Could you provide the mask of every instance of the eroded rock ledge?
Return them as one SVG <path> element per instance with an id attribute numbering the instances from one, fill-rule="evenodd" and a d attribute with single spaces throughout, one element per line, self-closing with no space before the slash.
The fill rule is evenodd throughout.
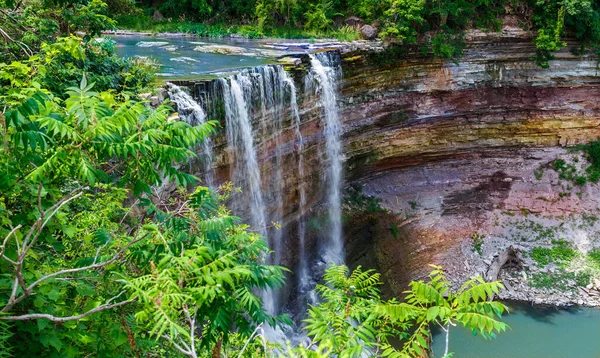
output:
<path id="1" fill-rule="evenodd" d="M 531 34 L 512 27 L 504 27 L 501 33 L 470 32 L 464 56 L 455 62 L 436 59 L 410 46 L 393 46 L 380 53 L 359 49 L 343 51 L 340 107 L 343 123 L 346 184 L 361 184 L 365 193 L 381 199 L 386 215 L 364 216 L 345 228 L 348 262 L 378 267 L 389 285 L 389 293 L 399 294 L 408 280 L 420 278 L 429 270 L 427 263 L 442 264 L 456 282 L 476 273 L 485 273 L 494 255 L 513 244 L 526 252 L 536 246 L 552 246 L 551 239 L 527 242 L 535 233 L 522 233 L 527 240 L 517 239 L 509 229 L 522 220 L 540 221 L 581 220 L 582 215 L 597 215 L 600 190 L 594 183 L 567 190 L 571 184 L 557 178 L 557 173 L 548 170 L 538 179 L 540 168 L 547 168 L 558 158 L 572 158 L 566 147 L 595 139 L 600 136 L 600 84 L 596 57 L 588 54 L 576 55 L 566 49 L 558 53 L 548 69 L 539 68 L 533 60 L 535 52 Z M 273 136 L 265 135 L 257 140 L 260 166 L 265 188 L 269 188 L 276 149 L 282 154 L 284 201 L 285 251 L 283 260 L 289 267 L 295 264 L 296 241 L 293 224 L 298 212 L 298 180 L 293 126 L 289 124 L 279 138 L 282 144 L 278 149 Z M 316 98 L 300 92 L 301 130 L 305 141 L 306 183 L 311 189 L 309 216 L 319 216 L 323 196 L 321 159 L 323 142 L 322 115 Z M 587 298 L 577 290 L 571 295 L 553 296 L 552 292 L 536 291 L 505 269 L 499 275 L 516 292 L 505 297 L 552 303 L 593 303 L 596 298 Z M 223 138 L 216 138 L 216 171 L 222 180 L 228 179 L 231 159 L 225 149 Z M 472 243 L 474 233 L 483 236 L 482 254 L 473 254 Z M 292 72 L 297 74 L 297 87 L 302 91 L 301 74 L 307 61 L 303 59 Z M 594 228 L 588 227 L 580 231 L 587 235 L 591 250 L 596 245 Z M 532 274 L 552 270 L 553 266 L 538 268 L 526 260 L 526 268 Z M 197 96 L 208 89 L 208 83 L 197 83 L 192 85 Z M 569 230 L 552 239 L 570 239 Z"/>
<path id="2" fill-rule="evenodd" d="M 600 93 L 596 57 L 577 56 L 565 50 L 558 54 L 548 69 L 540 69 L 532 60 L 535 51 L 529 33 L 506 29 L 500 34 L 473 33 L 464 57 L 456 63 L 439 61 L 408 51 L 396 59 L 387 60 L 375 55 L 345 57 L 343 94 L 348 180 L 362 184 L 365 193 L 380 199 L 388 215 L 365 223 L 371 230 L 348 229 L 350 259 L 363 264 L 377 262 L 393 294 L 400 295 L 407 281 L 424 277 L 429 269 L 427 263 L 442 264 L 457 283 L 474 274 L 485 274 L 494 257 L 510 246 L 516 246 L 527 255 L 536 247 L 552 248 L 554 241 L 567 240 L 579 254 L 576 260 L 585 260 L 586 253 L 598 246 L 596 226 L 582 224 L 582 218 L 598 215 L 600 190 L 596 184 L 586 184 L 582 188 L 560 178 L 551 168 L 554 161 L 561 158 L 568 160 L 573 156 L 565 147 L 590 141 L 600 136 L 600 108 L 595 99 Z M 583 271 L 584 262 L 541 267 L 529 258 L 525 258 L 525 270 L 503 270 L 499 277 L 511 288 L 503 293 L 503 298 L 562 305 L 575 304 L 598 305 L 598 297 L 577 288 L 576 276 Z M 543 283 L 532 284 L 532 278 L 556 278 L 558 272 L 564 273 L 564 287 L 544 287 Z M 539 230 L 553 230 L 553 236 L 538 240 L 535 230 L 524 231 L 517 235 L 513 231 L 525 222 Z M 473 252 L 473 236 L 482 236 L 482 255 Z M 580 277 L 579 285 L 590 285 L 590 277 Z M 577 240 L 587 242 L 584 249 Z"/>

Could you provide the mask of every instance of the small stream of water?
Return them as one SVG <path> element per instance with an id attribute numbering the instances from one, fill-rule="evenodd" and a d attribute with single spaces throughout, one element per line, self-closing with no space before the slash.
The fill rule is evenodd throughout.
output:
<path id="1" fill-rule="evenodd" d="M 342 171 L 342 159 L 341 126 L 339 118 L 337 100 L 337 88 L 339 59 L 337 52 L 323 52 L 311 56 L 311 69 L 320 86 L 320 96 L 325 122 L 324 134 L 326 139 L 327 175 L 327 195 L 330 226 L 330 236 L 328 246 L 326 250 L 326 261 L 338 264 L 344 263 L 344 248 L 342 234 L 341 209 Z"/>

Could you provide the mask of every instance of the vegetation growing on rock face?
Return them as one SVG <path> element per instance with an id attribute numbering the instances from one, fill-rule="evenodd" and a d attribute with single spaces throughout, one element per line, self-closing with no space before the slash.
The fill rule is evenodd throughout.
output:
<path id="1" fill-rule="evenodd" d="M 533 248 L 531 252 L 531 257 L 538 265 L 543 266 L 547 265 L 552 262 L 561 263 L 567 263 L 573 259 L 576 255 L 576 251 L 572 248 L 570 243 L 564 240 L 553 240 L 553 245 L 551 248 L 538 246 Z"/>

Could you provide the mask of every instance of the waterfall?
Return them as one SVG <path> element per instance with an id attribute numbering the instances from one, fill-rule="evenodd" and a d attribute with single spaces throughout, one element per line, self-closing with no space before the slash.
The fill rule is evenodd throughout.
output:
<path id="1" fill-rule="evenodd" d="M 312 71 L 319 86 L 321 106 L 322 105 L 325 124 L 326 154 L 328 163 L 327 170 L 327 198 L 330 226 L 329 241 L 326 248 L 325 257 L 327 261 L 339 264 L 344 263 L 344 251 L 342 233 L 341 210 L 342 164 L 341 125 L 339 118 L 337 103 L 337 80 L 339 76 L 337 53 L 326 52 L 310 56 Z"/>
<path id="2" fill-rule="evenodd" d="M 234 171 L 234 182 L 240 182 L 242 178 L 246 180 L 250 206 L 250 219 L 252 227 L 266 237 L 266 211 L 261 188 L 261 176 L 258 164 L 248 106 L 246 100 L 251 100 L 252 84 L 248 76 L 240 74 L 229 77 L 229 82 L 225 79 L 219 79 L 222 85 L 226 119 L 227 137 L 229 145 L 240 154 L 241 158 L 236 156 Z"/>
<path id="3" fill-rule="evenodd" d="M 305 218 L 306 204 L 306 194 L 305 171 L 303 149 L 304 151 L 304 139 L 302 135 L 300 126 L 301 122 L 297 102 L 297 93 L 294 81 L 288 75 L 285 81 L 290 93 L 290 104 L 295 132 L 296 139 L 295 150 L 297 154 L 298 188 L 299 195 L 297 227 L 298 231 L 299 262 L 298 266 L 299 288 L 300 293 L 306 292 L 309 288 L 310 281 L 311 277 L 308 268 L 308 259 L 305 246 L 306 226 Z"/>
<path id="4" fill-rule="evenodd" d="M 169 98 L 177 105 L 177 110 L 181 119 L 185 122 L 193 126 L 197 126 L 206 122 L 207 117 L 201 105 L 196 101 L 186 92 L 178 86 L 167 82 Z M 205 184 L 210 187 L 214 187 L 214 172 L 212 167 L 213 159 L 213 143 L 211 138 L 209 136 L 202 144 L 202 151 L 204 156 L 203 165 Z"/>
<path id="5" fill-rule="evenodd" d="M 296 186 L 298 199 L 295 225 L 298 241 L 294 247 L 299 249 L 294 255 L 297 259 L 297 291 L 302 302 L 316 303 L 316 298 L 314 290 L 315 280 L 325 263 L 344 263 L 341 216 L 342 160 L 341 127 L 337 105 L 337 84 L 339 73 L 339 53 L 324 53 L 310 56 L 311 69 L 304 79 L 305 92 L 316 94 L 322 112 L 323 134 L 324 138 L 322 166 L 326 175 L 323 179 L 330 226 L 326 240 L 318 246 L 325 261 L 319 261 L 320 269 L 311 267 L 307 245 L 307 202 L 314 188 L 309 187 L 304 153 L 307 141 L 320 136 L 303 137 L 295 80 L 280 65 L 267 65 L 245 70 L 214 81 L 200 96 L 207 111 L 215 118 L 223 118 L 226 131 L 226 162 L 230 163 L 229 177 L 235 188 L 241 188 L 241 192 L 232 194 L 232 210 L 247 218 L 252 228 L 266 238 L 273 253 L 265 259 L 269 264 L 281 265 L 284 250 L 282 230 L 271 224 L 279 221 L 284 226 L 284 204 L 290 192 L 290 183 L 286 181 L 291 170 L 296 171 L 298 180 Z M 182 120 L 192 124 L 202 123 L 207 120 L 203 108 L 186 93 L 175 86 L 170 86 L 170 94 L 173 101 L 177 103 Z M 272 314 L 283 313 L 278 292 L 264 289 L 261 293 L 266 311 Z M 204 151 L 212 163 L 212 143 Z M 220 140 L 216 143 L 222 148 Z"/>
<path id="6" fill-rule="evenodd" d="M 248 213 L 252 227 L 268 239 L 269 245 L 274 253 L 267 258 L 269 264 L 279 265 L 281 261 L 282 245 L 282 233 L 280 229 L 271 227 L 271 222 L 279 222 L 283 215 L 283 170 L 281 162 L 283 153 L 281 139 L 287 105 L 285 88 L 288 83 L 293 82 L 282 66 L 262 66 L 235 74 L 226 79 L 218 79 L 222 89 L 227 132 L 228 149 L 235 159 L 231 169 L 234 186 L 242 188 L 241 196 L 249 201 L 249 207 L 239 211 Z M 262 294 L 266 309 L 271 314 L 280 313 L 278 293 L 267 290 Z M 269 159 L 272 166 L 268 179 L 269 184 L 263 184 L 258 154 Z M 295 87 L 290 95 L 295 98 Z M 254 129 L 252 118 L 258 118 L 254 122 Z"/>

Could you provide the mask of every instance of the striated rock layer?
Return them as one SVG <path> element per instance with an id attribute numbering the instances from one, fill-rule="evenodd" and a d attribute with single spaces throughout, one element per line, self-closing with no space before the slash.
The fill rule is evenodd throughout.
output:
<path id="1" fill-rule="evenodd" d="M 598 210 L 597 187 L 588 184 L 582 189 L 583 195 L 561 195 L 566 184 L 550 177 L 538 180 L 534 172 L 557 158 L 571 155 L 563 148 L 600 137 L 600 82 L 596 57 L 589 55 L 575 55 L 567 49 L 558 53 L 548 69 L 539 68 L 533 60 L 535 50 L 530 33 L 506 26 L 501 33 L 469 32 L 463 57 L 455 61 L 435 59 L 410 46 L 390 46 L 384 52 L 342 51 L 343 78 L 340 83 L 340 117 L 343 123 L 345 184 L 359 183 L 365 193 L 381 199 L 387 215 L 352 217 L 345 225 L 346 246 L 349 262 L 379 267 L 394 293 L 399 293 L 407 280 L 420 277 L 428 270 L 427 263 L 448 264 L 457 278 L 477 271 L 464 262 L 462 245 L 476 232 L 501 234 L 502 212 L 521 213 L 523 209 L 558 216 L 576 212 Z M 267 202 L 275 197 L 268 191 L 277 162 L 283 167 L 283 220 L 286 241 L 283 262 L 292 267 L 296 261 L 294 231 L 298 210 L 297 146 L 293 123 L 287 120 L 277 138 L 266 129 L 255 139 Z M 316 224 L 323 206 L 324 145 L 322 112 L 315 95 L 304 86 L 303 79 L 308 61 L 305 57 L 299 66 L 290 69 L 297 83 L 305 159 L 308 214 Z M 215 142 L 215 165 L 218 178 L 223 181 L 229 178 L 232 158 L 222 137 Z M 195 95 L 201 99 L 210 88 L 210 83 L 194 83 Z M 255 119 L 254 128 L 260 128 L 272 120 L 268 116 Z M 320 239 L 316 225 L 310 226 L 314 240 Z M 275 153 L 282 153 L 280 162 L 274 159 Z"/>

